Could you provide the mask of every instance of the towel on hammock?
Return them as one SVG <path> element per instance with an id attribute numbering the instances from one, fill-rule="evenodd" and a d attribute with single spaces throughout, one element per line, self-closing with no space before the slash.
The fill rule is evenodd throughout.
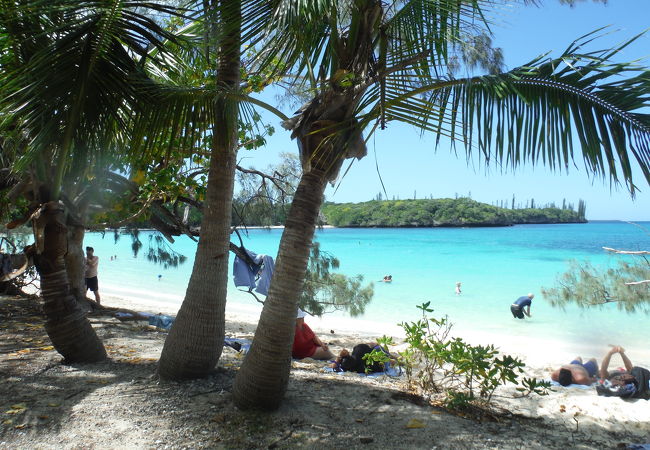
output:
<path id="1" fill-rule="evenodd" d="M 256 266 L 252 266 L 239 257 L 235 257 L 233 264 L 233 271 L 234 283 L 236 287 L 247 287 L 251 290 L 254 289 L 259 293 L 263 295 L 267 295 L 274 269 L 274 261 L 272 257 L 268 255 L 259 254 L 246 250 L 249 257 L 255 262 Z"/>

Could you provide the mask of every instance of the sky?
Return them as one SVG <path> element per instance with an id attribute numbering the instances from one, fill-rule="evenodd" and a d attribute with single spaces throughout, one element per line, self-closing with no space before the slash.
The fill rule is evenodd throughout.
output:
<path id="1" fill-rule="evenodd" d="M 442 143 L 436 150 L 434 136 L 420 134 L 416 128 L 392 122 L 385 130 L 370 137 L 367 157 L 355 162 L 339 183 L 326 189 L 326 200 L 336 202 L 359 202 L 373 200 L 380 191 L 385 198 L 438 198 L 468 196 L 475 200 L 489 203 L 513 200 L 523 204 L 533 198 L 536 205 L 554 202 L 560 206 L 564 200 L 577 205 L 579 199 L 585 200 L 587 220 L 624 220 L 639 221 L 650 220 L 650 187 L 639 170 L 635 170 L 635 181 L 640 190 L 633 200 L 624 185 L 611 185 L 608 179 L 589 177 L 579 158 L 569 171 L 553 172 L 541 166 L 532 167 L 528 165 L 504 172 L 494 166 L 487 169 L 477 161 L 467 161 L 462 146 L 457 145 L 457 155 L 448 143 Z M 615 32 L 597 41 L 589 49 L 600 50 L 635 36 L 650 27 L 650 0 L 609 0 L 606 5 L 588 0 L 571 7 L 559 4 L 559 0 L 544 0 L 540 7 L 518 7 L 504 10 L 494 16 L 493 46 L 503 48 L 506 66 L 510 69 L 526 63 L 541 54 L 551 52 L 550 57 L 557 56 L 574 40 L 600 27 L 608 26 Z M 276 133 L 267 139 L 266 147 L 252 152 L 240 151 L 241 164 L 261 169 L 278 162 L 281 152 L 297 153 L 297 146 L 274 116 L 263 114 L 265 120 L 276 128 Z M 621 53 L 621 60 L 632 60 L 650 56 L 650 35 L 644 35 Z M 266 92 L 264 100 L 273 103 L 271 93 Z M 285 114 L 291 115 L 292 110 L 284 110 Z"/>

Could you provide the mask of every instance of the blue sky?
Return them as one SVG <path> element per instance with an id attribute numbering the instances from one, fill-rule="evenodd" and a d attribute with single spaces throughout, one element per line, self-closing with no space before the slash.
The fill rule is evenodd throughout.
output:
<path id="1" fill-rule="evenodd" d="M 633 201 L 624 186 L 611 186 L 608 180 L 589 178 L 579 159 L 569 172 L 553 173 L 543 167 L 522 166 L 514 172 L 502 173 L 497 167 L 487 170 L 476 161 L 467 162 L 462 147 L 457 146 L 459 154 L 455 155 L 445 143 L 435 150 L 433 136 L 422 136 L 412 127 L 391 122 L 387 129 L 370 138 L 368 156 L 360 161 L 356 161 L 336 190 L 330 186 L 326 192 L 327 200 L 337 202 L 359 202 L 373 199 L 382 189 L 378 168 L 389 198 L 454 197 L 458 195 L 470 195 L 473 199 L 489 203 L 502 200 L 511 201 L 513 194 L 522 204 L 532 197 L 537 205 L 552 202 L 560 205 L 563 199 L 575 204 L 582 198 L 586 201 L 588 219 L 650 220 L 650 187 L 637 169 L 635 182 L 641 190 Z M 506 9 L 495 17 L 493 45 L 503 49 L 507 67 L 512 68 L 530 61 L 536 56 L 551 51 L 553 56 L 557 56 L 575 39 L 598 28 L 609 25 L 618 32 L 597 41 L 590 49 L 605 48 L 638 34 L 650 26 L 648 15 L 650 0 L 609 0 L 607 5 L 587 1 L 578 3 L 574 8 L 559 4 L 559 0 L 544 0 L 542 7 L 521 7 Z M 244 165 L 262 168 L 277 161 L 281 152 L 297 152 L 297 145 L 279 125 L 278 120 L 271 116 L 264 116 L 276 129 L 276 134 L 269 139 L 266 147 L 253 152 L 240 151 L 240 157 Z M 620 59 L 630 60 L 650 56 L 650 36 L 646 35 L 625 50 Z"/>

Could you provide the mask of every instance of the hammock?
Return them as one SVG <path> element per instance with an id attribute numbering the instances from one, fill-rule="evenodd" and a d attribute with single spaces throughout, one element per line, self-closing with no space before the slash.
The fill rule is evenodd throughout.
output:
<path id="1" fill-rule="evenodd" d="M 7 282 L 23 274 L 27 268 L 29 263 L 29 258 L 23 253 L 15 253 L 9 254 L 0 252 L 0 282 Z M 15 245 L 5 238 L 3 236 L 0 240 L 0 248 L 3 241 L 12 246 L 15 252 Z"/>

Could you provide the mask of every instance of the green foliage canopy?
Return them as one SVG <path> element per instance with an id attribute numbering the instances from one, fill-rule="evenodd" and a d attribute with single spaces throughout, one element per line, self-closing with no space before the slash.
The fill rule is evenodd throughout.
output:
<path id="1" fill-rule="evenodd" d="M 557 277 L 555 286 L 541 289 L 542 295 L 552 306 L 563 308 L 567 305 L 574 304 L 581 308 L 601 308 L 612 302 L 616 303 L 617 309 L 631 313 L 639 312 L 650 313 L 650 284 L 642 282 L 650 279 L 650 264 L 647 259 L 643 258 L 631 262 L 624 260 L 619 261 L 614 267 L 597 267 L 589 262 L 570 261 L 568 270 Z"/>
<path id="2" fill-rule="evenodd" d="M 332 273 L 330 269 L 338 269 L 340 264 L 339 260 L 330 254 L 322 251 L 318 242 L 314 242 L 312 246 L 305 281 L 299 302 L 299 306 L 313 315 L 321 316 L 325 313 L 340 310 L 345 310 L 353 317 L 364 313 L 366 305 L 371 301 L 374 294 L 373 283 L 363 286 L 363 276 L 348 277 L 338 273 Z"/>

